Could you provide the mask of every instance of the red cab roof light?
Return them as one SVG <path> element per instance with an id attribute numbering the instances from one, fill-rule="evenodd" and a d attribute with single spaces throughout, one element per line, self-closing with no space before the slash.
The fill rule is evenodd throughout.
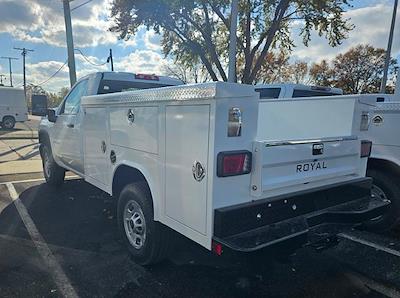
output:
<path id="1" fill-rule="evenodd" d="M 159 81 L 159 77 L 153 74 L 152 75 L 148 74 L 135 74 L 135 79 L 147 80 L 158 81 Z"/>

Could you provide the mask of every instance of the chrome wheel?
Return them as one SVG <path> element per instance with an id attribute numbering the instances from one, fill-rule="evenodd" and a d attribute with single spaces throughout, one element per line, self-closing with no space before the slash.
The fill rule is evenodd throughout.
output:
<path id="1" fill-rule="evenodd" d="M 126 235 L 131 245 L 136 249 L 141 249 L 145 243 L 146 237 L 146 224 L 144 215 L 142 209 L 138 203 L 133 200 L 131 200 L 126 203 L 124 210 L 124 227 Z"/>

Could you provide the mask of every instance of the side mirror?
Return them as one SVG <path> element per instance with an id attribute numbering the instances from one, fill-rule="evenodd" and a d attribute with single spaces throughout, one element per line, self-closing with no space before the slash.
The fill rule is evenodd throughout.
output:
<path id="1" fill-rule="evenodd" d="M 48 121 L 51 122 L 55 123 L 57 119 L 56 111 L 53 109 L 48 109 L 47 111 Z"/>

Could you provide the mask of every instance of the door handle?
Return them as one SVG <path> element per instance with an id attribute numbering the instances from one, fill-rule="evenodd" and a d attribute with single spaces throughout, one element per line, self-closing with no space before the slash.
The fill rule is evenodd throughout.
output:
<path id="1" fill-rule="evenodd" d="M 74 124 L 71 123 L 66 125 L 68 126 L 66 127 L 70 128 L 74 128 Z"/>

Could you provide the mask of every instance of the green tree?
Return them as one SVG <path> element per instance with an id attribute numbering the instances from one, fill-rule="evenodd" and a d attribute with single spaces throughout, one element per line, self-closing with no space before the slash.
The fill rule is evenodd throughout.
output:
<path id="1" fill-rule="evenodd" d="M 310 75 L 316 84 L 335 87 L 343 89 L 345 93 L 349 94 L 368 93 L 376 93 L 380 91 L 380 86 L 383 74 L 385 55 L 385 49 L 375 48 L 369 45 L 362 45 L 360 44 L 350 49 L 345 53 L 337 55 L 330 64 L 324 60 L 318 64 L 314 64 L 311 68 Z M 393 74 L 396 60 L 392 59 L 390 63 L 390 73 Z"/>
<path id="2" fill-rule="evenodd" d="M 227 80 L 226 71 L 230 21 L 230 0 L 113 0 L 111 15 L 116 25 L 109 29 L 120 34 L 120 38 L 127 39 L 136 34 L 140 26 L 145 26 L 162 35 L 163 54 L 172 56 L 175 60 L 190 64 L 196 61 L 200 60 L 213 80 Z M 238 67 L 239 80 L 244 83 L 251 83 L 255 82 L 268 54 L 274 49 L 290 51 L 294 45 L 290 33 L 294 20 L 298 24 L 302 24 L 300 32 L 304 44 L 308 45 L 313 29 L 321 36 L 325 36 L 331 46 L 336 46 L 347 36 L 347 32 L 353 28 L 343 16 L 343 12 L 351 0 L 239 0 L 239 15 L 237 48 L 238 58 L 243 62 Z"/>
<path id="3" fill-rule="evenodd" d="M 53 108 L 58 107 L 59 105 L 62 101 L 69 91 L 69 88 L 67 87 L 62 87 L 59 92 L 55 93 L 49 92 L 46 93 L 48 100 L 48 107 Z"/>

